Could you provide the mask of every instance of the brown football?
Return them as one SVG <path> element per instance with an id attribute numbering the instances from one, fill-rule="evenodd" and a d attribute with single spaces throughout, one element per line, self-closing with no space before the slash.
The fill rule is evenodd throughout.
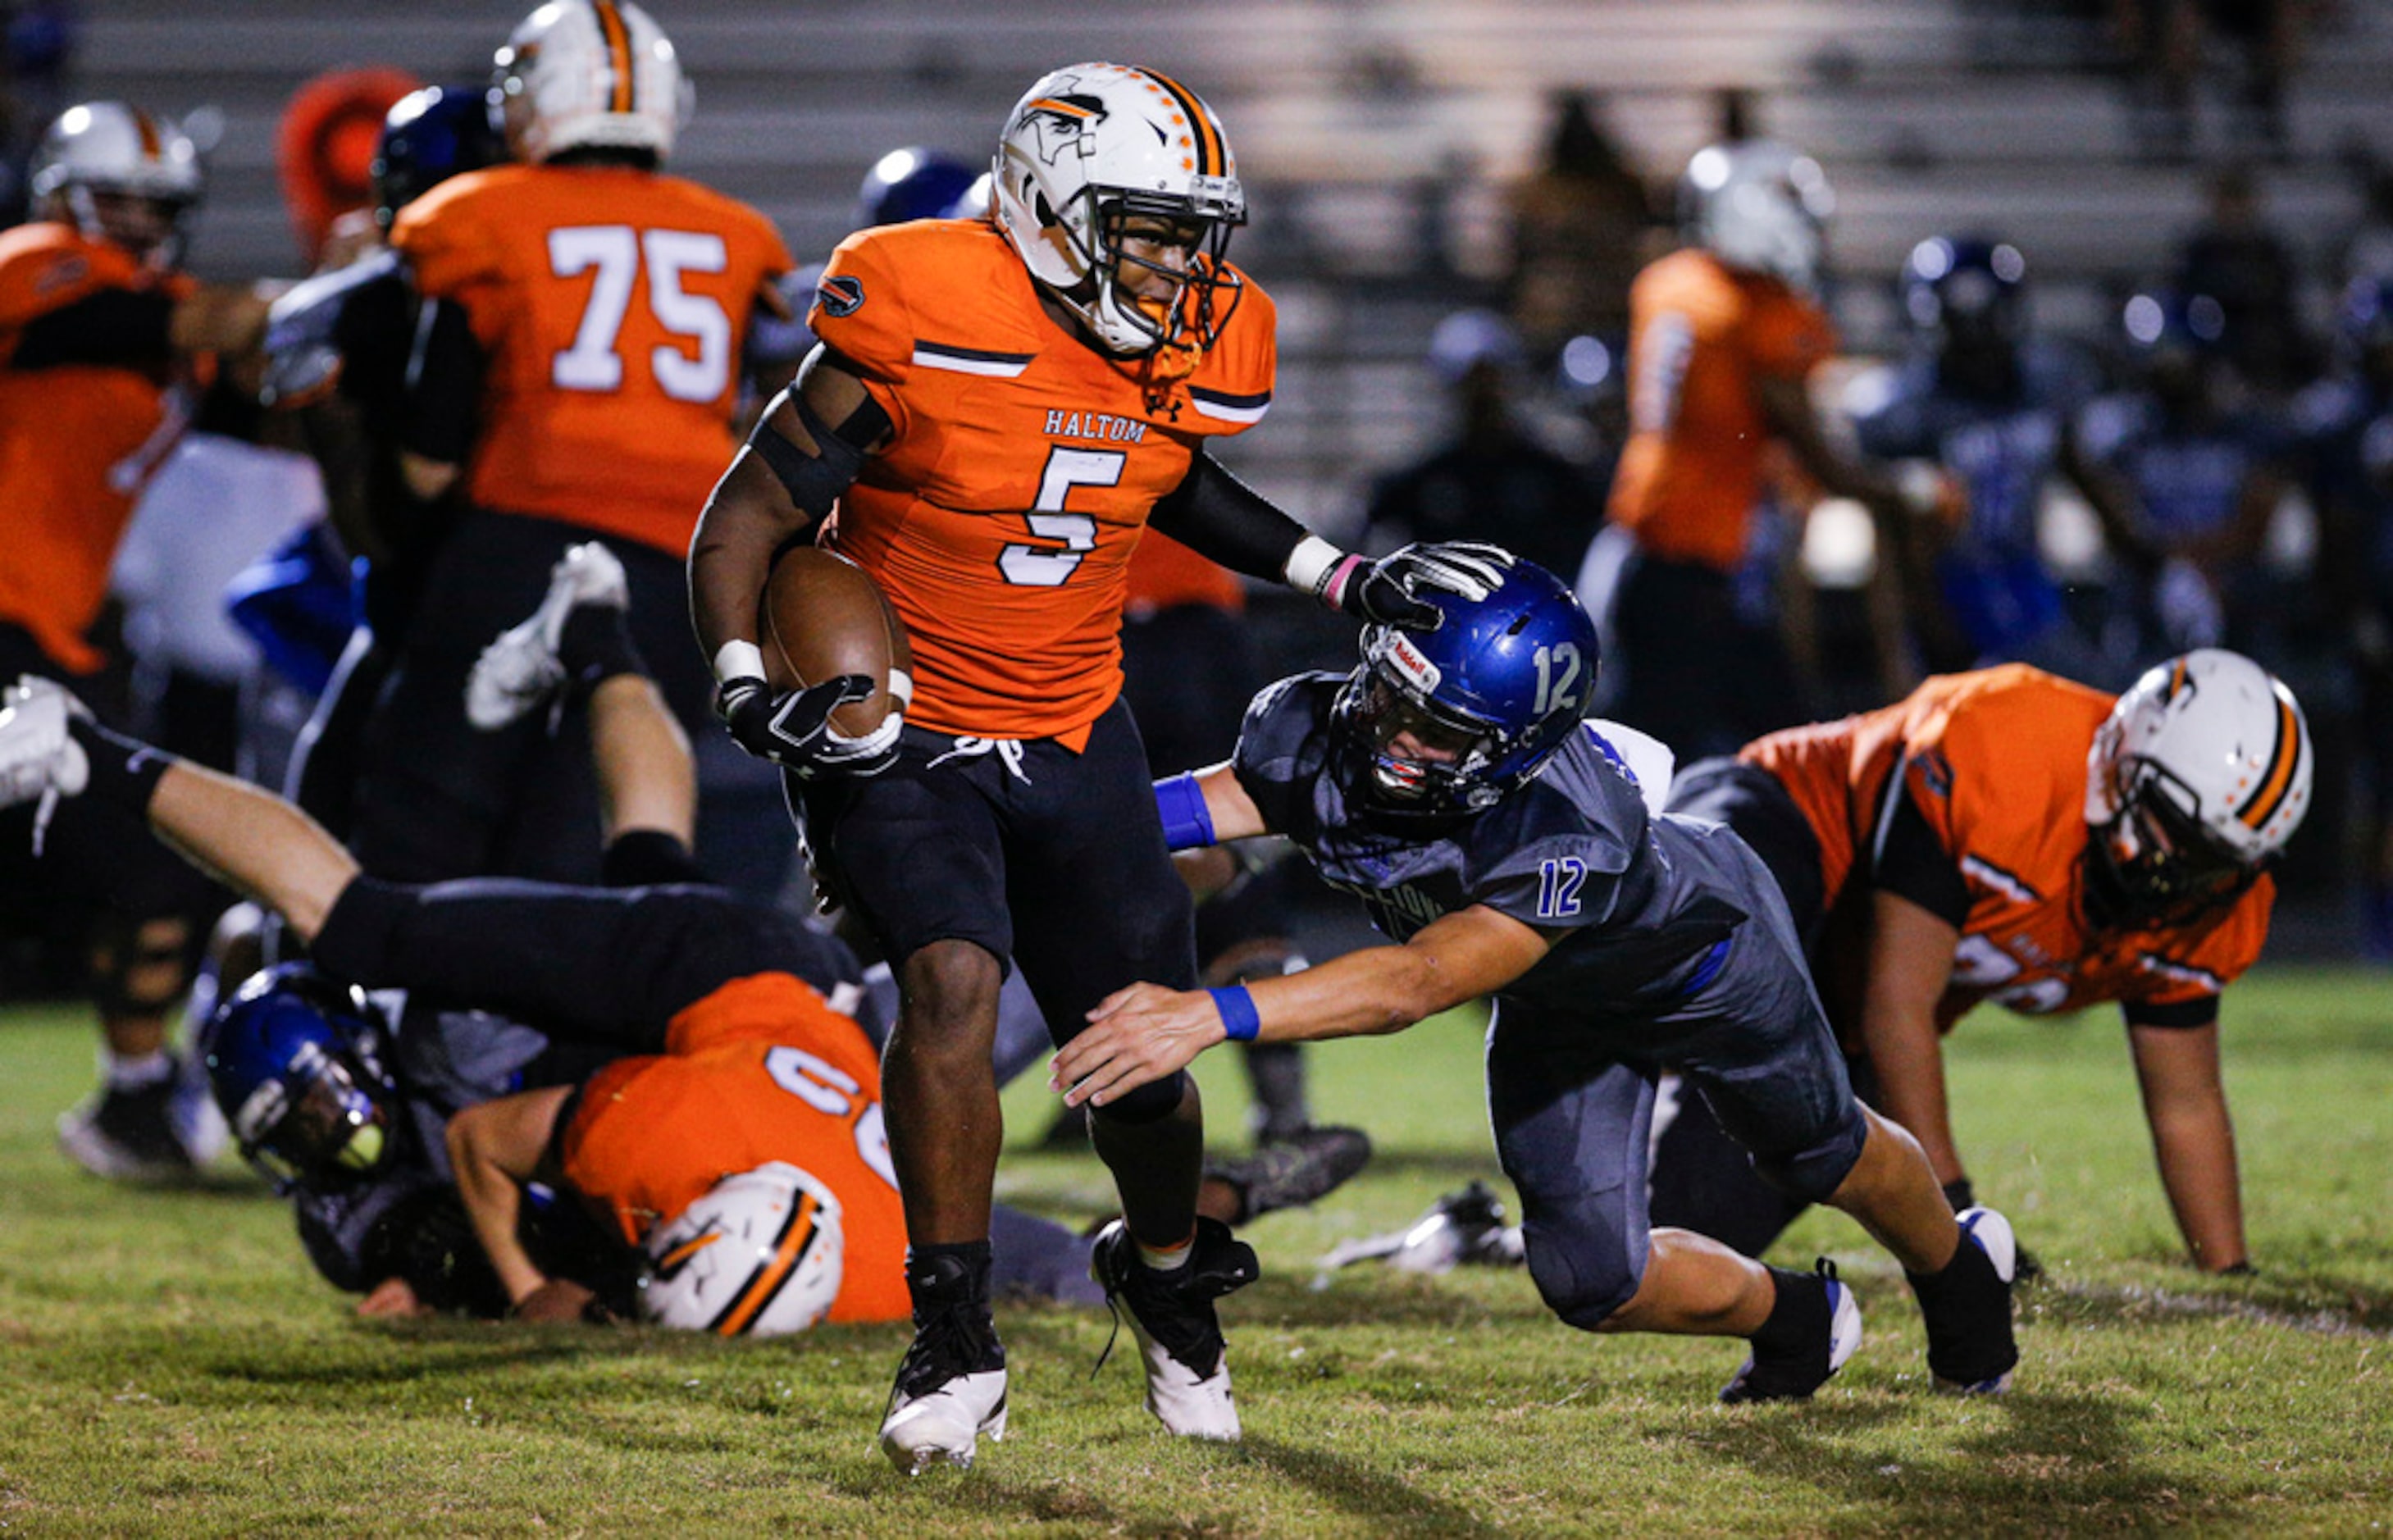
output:
<path id="1" fill-rule="evenodd" d="M 767 683 L 777 693 L 851 673 L 867 676 L 876 685 L 872 696 L 834 711 L 831 724 L 843 735 L 859 737 L 879 727 L 892 708 L 891 677 L 896 673 L 898 696 L 910 696 L 910 652 L 904 624 L 872 579 L 851 558 L 819 548 L 799 547 L 782 555 L 772 568 L 760 607 L 759 631 Z"/>

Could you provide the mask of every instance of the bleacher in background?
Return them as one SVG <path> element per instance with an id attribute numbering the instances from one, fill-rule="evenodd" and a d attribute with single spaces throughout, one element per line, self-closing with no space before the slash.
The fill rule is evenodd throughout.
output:
<path id="1" fill-rule="evenodd" d="M 1603 97 L 1605 120 L 1640 166 L 1659 181 L 1716 132 L 1716 91 L 1751 88 L 1763 129 L 1811 150 L 1829 168 L 1842 208 L 1834 237 L 1840 316 L 1857 347 L 1883 346 L 1893 332 L 1885 282 L 1916 238 L 1943 228 L 1999 228 L 2028 251 L 2045 320 L 2084 333 L 2102 324 L 2118 284 L 2156 268 L 2202 206 L 2202 166 L 2139 163 L 2117 81 L 2085 66 L 2098 41 L 2073 9 L 1941 0 L 1231 0 L 1170 7 L 1106 4 L 769 4 L 757 0 L 652 0 L 651 8 L 682 49 L 700 103 L 673 168 L 754 202 L 776 218 L 802 254 L 824 250 L 848 228 L 857 182 L 873 157 L 898 144 L 928 142 L 977 159 L 1022 87 L 1043 70 L 1078 58 L 1114 58 L 1167 69 L 1205 92 L 1229 124 L 1256 216 L 1236 253 L 1282 300 L 1285 376 L 1271 427 L 1237 445 L 1240 467 L 1305 516 L 1335 525 L 1362 471 L 1406 457 L 1433 430 L 1440 410 L 1418 363 L 1429 329 L 1445 310 L 1484 294 L 1502 249 L 1499 187 L 1536 163 L 1553 87 L 1587 86 Z M 339 64 L 392 63 L 432 80 L 477 80 L 522 7 L 495 0 L 327 4 L 310 0 L 92 0 L 77 71 L 83 95 L 119 95 L 175 112 L 213 102 L 227 117 L 193 259 L 208 274 L 292 273 L 299 261 L 273 177 L 273 124 L 294 86 Z M 2293 155 L 2263 172 L 2270 217 L 2304 254 L 2319 259 L 2357 215 L 2358 195 L 2334 151 L 2355 136 L 2393 152 L 2393 6 L 2349 0 L 2334 9 L 2292 91 Z"/>

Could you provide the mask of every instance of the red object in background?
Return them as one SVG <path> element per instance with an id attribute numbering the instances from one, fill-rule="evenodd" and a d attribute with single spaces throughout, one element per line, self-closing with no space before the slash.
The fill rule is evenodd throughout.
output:
<path id="1" fill-rule="evenodd" d="M 296 238 L 310 267 L 317 262 L 333 222 L 343 214 L 367 206 L 372 199 L 370 166 L 385 116 L 392 106 L 421 85 L 413 75 L 394 68 L 375 66 L 330 72 L 311 79 L 294 94 L 278 126 L 276 155 L 279 176 Z"/>

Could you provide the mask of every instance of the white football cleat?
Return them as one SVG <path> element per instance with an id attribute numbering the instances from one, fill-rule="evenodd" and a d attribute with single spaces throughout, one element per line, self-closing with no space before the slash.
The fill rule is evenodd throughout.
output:
<path id="1" fill-rule="evenodd" d="M 1174 1436 L 1236 1442 L 1242 1432 L 1232 1392 L 1224 1343 L 1212 1301 L 1260 1276 L 1254 1251 L 1217 1220 L 1199 1218 L 1191 1258 L 1179 1268 L 1164 1271 L 1146 1266 L 1123 1221 L 1116 1219 L 1095 1238 L 1091 1273 L 1105 1288 L 1118 1318 L 1126 1314 L 1141 1351 L 1146 1379 L 1146 1406 Z"/>
<path id="2" fill-rule="evenodd" d="M 549 590 L 531 617 L 503 633 L 483 650 L 468 676 L 465 698 L 467 718 L 478 730 L 492 731 L 510 725 L 550 698 L 564 680 L 565 671 L 559 653 L 563 632 L 573 609 L 586 604 L 628 608 L 628 584 L 620 560 L 600 542 L 584 542 L 569 548 L 553 568 Z"/>
<path id="3" fill-rule="evenodd" d="M 974 1463 L 979 1435 L 1001 1442 L 1007 1426 L 1006 1370 L 1001 1367 L 989 1371 L 955 1375 L 920 1395 L 909 1396 L 903 1367 L 880 1431 L 880 1448 L 896 1468 L 910 1476 L 942 1464 L 968 1470 Z"/>

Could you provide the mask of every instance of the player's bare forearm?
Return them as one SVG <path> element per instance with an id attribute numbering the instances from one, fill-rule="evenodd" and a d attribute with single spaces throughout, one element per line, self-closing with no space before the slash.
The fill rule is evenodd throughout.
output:
<path id="1" fill-rule="evenodd" d="M 704 655 L 712 660 L 726 643 L 757 641 L 757 607 L 776 549 L 808 523 L 764 462 L 752 450 L 743 448 L 712 493 L 696 527 L 687 561 L 692 620 Z M 790 416 L 785 403 L 775 410 L 777 423 Z"/>
<path id="2" fill-rule="evenodd" d="M 559 1087 L 501 1098 L 459 1111 L 448 1123 L 446 1141 L 459 1194 L 484 1250 L 511 1303 L 520 1303 L 548 1282 L 520 1241 L 521 1183 L 530 1179 L 570 1088 Z"/>
<path id="3" fill-rule="evenodd" d="M 263 789 L 178 760 L 162 776 L 148 809 L 150 826 L 182 854 L 248 897 L 279 912 L 303 943 L 312 942 L 337 898 L 360 871 L 357 861 L 321 826 L 297 807 Z"/>
<path id="4" fill-rule="evenodd" d="M 1935 1009 L 1949 981 L 1958 933 L 1956 928 L 1924 907 L 1889 892 L 1876 894 L 1862 1020 L 1863 1040 L 1880 1087 L 1878 1110 L 1903 1126 L 1920 1142 L 1942 1185 L 1962 1181 L 1965 1173 L 1952 1132 Z"/>
<path id="5" fill-rule="evenodd" d="M 1529 970 L 1551 945 L 1539 932 L 1490 909 L 1477 906 L 1436 921 L 1405 945 L 1365 948 L 1295 974 L 1260 980 L 1246 988 L 1257 1017 L 1256 1041 L 1302 1041 L 1393 1033 L 1447 1009 L 1492 992 Z M 1221 1005 L 1209 991 L 1177 991 L 1142 983 L 1112 994 L 1090 1013 L 1090 1025 L 1054 1055 L 1050 1085 L 1071 1104 L 1100 1103 L 1175 1072 L 1228 1035 Z"/>
<path id="6" fill-rule="evenodd" d="M 2216 1024 L 2199 1029 L 2131 1028 L 2130 1039 L 2160 1174 L 2176 1219 L 2196 1267 L 2216 1272 L 2248 1261 L 2240 1202 L 2240 1175 L 2231 1118 L 2218 1072 Z"/>
<path id="7" fill-rule="evenodd" d="M 1197 787 L 1202 793 L 1217 843 L 1272 833 L 1264 817 L 1227 763 L 1197 772 Z"/>
<path id="8" fill-rule="evenodd" d="M 180 353 L 240 354 L 255 350 L 262 340 L 277 286 L 203 284 L 177 301 L 169 318 L 168 341 Z"/>

